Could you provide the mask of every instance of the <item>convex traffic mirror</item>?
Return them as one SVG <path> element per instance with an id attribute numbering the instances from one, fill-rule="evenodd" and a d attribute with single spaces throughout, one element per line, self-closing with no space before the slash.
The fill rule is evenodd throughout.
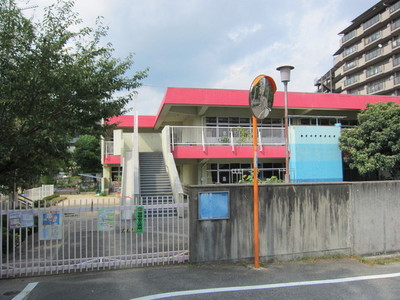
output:
<path id="1" fill-rule="evenodd" d="M 274 95 L 276 91 L 276 85 L 274 81 L 271 77 L 264 75 L 258 75 L 253 81 L 250 88 L 249 99 L 249 105 L 253 115 L 258 119 L 262 120 L 266 118 L 270 112 L 272 108 L 274 99 Z"/>

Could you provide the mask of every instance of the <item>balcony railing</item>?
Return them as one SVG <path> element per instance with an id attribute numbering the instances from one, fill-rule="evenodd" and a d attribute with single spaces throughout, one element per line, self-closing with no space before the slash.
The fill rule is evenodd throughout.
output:
<path id="1" fill-rule="evenodd" d="M 252 127 L 210 127 L 188 126 L 171 126 L 171 141 L 172 149 L 176 146 L 232 146 L 230 147 L 239 146 L 252 146 Z M 258 130 L 258 144 L 260 147 L 265 146 L 279 146 L 285 144 L 284 133 L 284 128 L 280 127 L 276 128 L 272 127 L 260 127 Z"/>
<path id="2" fill-rule="evenodd" d="M 114 155 L 114 142 L 112 141 L 105 141 L 104 144 L 104 155 Z"/>

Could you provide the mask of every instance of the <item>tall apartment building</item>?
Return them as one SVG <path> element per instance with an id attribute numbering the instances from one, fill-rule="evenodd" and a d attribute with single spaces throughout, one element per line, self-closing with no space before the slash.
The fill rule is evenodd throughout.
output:
<path id="1" fill-rule="evenodd" d="M 314 83 L 318 88 L 318 92 L 366 95 L 389 95 L 396 96 L 400 95 L 400 1 L 396 0 L 382 0 L 370 8 L 352 21 L 352 24 L 339 33 L 342 37 L 340 43 L 340 47 L 334 54 L 334 67 Z"/>

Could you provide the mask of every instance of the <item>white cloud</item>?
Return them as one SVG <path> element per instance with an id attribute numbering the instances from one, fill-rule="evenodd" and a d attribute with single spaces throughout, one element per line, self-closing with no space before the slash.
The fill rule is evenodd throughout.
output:
<path id="1" fill-rule="evenodd" d="M 286 12 L 278 25 L 282 27 L 272 43 L 266 38 L 264 46 L 249 50 L 246 56 L 230 63 L 224 72 L 220 72 L 221 79 L 215 83 L 215 87 L 228 88 L 248 88 L 256 75 L 263 73 L 274 77 L 279 89 L 283 87 L 279 84 L 280 76 L 276 68 L 281 65 L 292 65 L 296 67 L 292 72 L 290 87 L 291 90 L 303 92 L 312 92 L 316 89 L 313 84 L 315 78 L 321 76 L 333 66 L 333 53 L 339 48 L 339 38 L 337 33 L 351 23 L 347 20 L 342 19 L 337 0 L 323 1 L 299 1 L 296 7 L 296 11 Z"/>
<path id="2" fill-rule="evenodd" d="M 256 75 L 263 73 L 274 77 L 279 89 L 283 88 L 276 67 L 288 64 L 295 66 L 289 88 L 291 91 L 311 92 L 315 90 L 313 83 L 314 79 L 324 74 L 333 66 L 333 53 L 339 48 L 339 37 L 337 33 L 348 26 L 353 19 L 377 2 L 377 0 L 325 0 L 271 0 L 267 3 L 263 0 L 253 0 L 251 4 L 240 0 L 171 0 L 167 1 L 157 0 L 76 0 L 75 10 L 79 13 L 85 25 L 92 26 L 98 14 L 104 16 L 104 24 L 110 26 L 109 35 L 104 39 L 113 43 L 116 56 L 124 57 L 129 53 L 136 53 L 134 69 L 130 73 L 150 67 L 149 77 L 144 82 L 149 86 L 144 86 L 139 89 L 140 114 L 155 114 L 168 86 L 207 88 L 247 89 Z M 57 0 L 30 0 L 30 5 L 38 4 L 41 8 Z"/>
<path id="3" fill-rule="evenodd" d="M 137 101 L 139 115 L 156 115 L 156 114 L 164 96 L 166 88 L 153 87 L 147 86 L 143 86 L 137 89 L 138 93 L 136 98 L 138 102 Z M 133 104 L 132 102 L 128 104 L 128 107 L 133 109 Z M 127 114 L 133 114 L 132 111 Z"/>
<path id="4" fill-rule="evenodd" d="M 229 33 L 228 34 L 229 39 L 230 39 L 234 42 L 239 42 L 246 38 L 249 35 L 254 33 L 258 31 L 262 28 L 262 25 L 260 24 L 254 24 L 252 27 L 242 26 L 238 28 L 237 28 Z"/>
<path id="5" fill-rule="evenodd" d="M 275 58 L 284 48 L 286 52 L 289 47 L 284 44 L 276 42 L 271 45 L 264 48 L 260 49 L 237 61 L 221 71 L 221 79 L 215 83 L 215 88 L 240 89 L 247 89 L 250 85 L 253 79 L 259 74 L 266 74 L 272 76 L 275 69 L 270 67 L 264 68 L 264 66 L 272 65 Z"/>

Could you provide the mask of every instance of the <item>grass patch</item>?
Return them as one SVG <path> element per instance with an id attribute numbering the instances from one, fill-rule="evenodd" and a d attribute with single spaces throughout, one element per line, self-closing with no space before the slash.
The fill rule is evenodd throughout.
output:
<path id="1" fill-rule="evenodd" d="M 58 203 L 66 199 L 67 199 L 67 197 L 58 195 L 59 194 L 54 194 L 41 199 L 43 200 L 38 200 L 34 202 L 34 206 L 37 207 L 46 207 L 57 204 Z"/>
<path id="2" fill-rule="evenodd" d="M 392 256 L 394 257 L 377 257 L 375 258 L 359 257 L 358 260 L 359 261 L 364 264 L 373 266 L 374 265 L 384 265 L 392 263 L 400 262 L 400 257 L 396 256 Z"/>
<path id="3" fill-rule="evenodd" d="M 263 264 L 269 266 L 267 265 L 274 264 L 280 264 L 292 262 L 297 263 L 313 263 L 323 261 L 337 260 L 344 259 L 354 259 L 357 257 L 347 255 L 339 254 L 333 254 L 331 255 L 322 256 L 308 257 L 300 258 L 289 260 L 274 260 L 270 262 L 264 263 Z"/>
<path id="4" fill-rule="evenodd" d="M 302 258 L 295 260 L 294 261 L 294 262 L 303 263 L 310 263 L 322 261 L 336 260 L 347 259 L 352 259 L 364 264 L 373 266 L 374 265 L 384 265 L 392 263 L 400 262 L 400 255 L 394 256 L 387 256 L 381 255 L 383 256 L 369 257 L 365 257 L 346 255 L 342 255 L 338 254 L 336 255 L 325 256 L 317 257 L 312 257 Z M 279 263 L 281 262 L 277 262 L 275 263 Z"/>
<path id="5" fill-rule="evenodd" d="M 346 259 L 350 259 L 354 258 L 354 257 L 346 255 L 337 254 L 333 254 L 333 255 L 322 256 L 318 257 L 309 257 L 297 259 L 296 261 L 299 262 L 309 263 L 322 261 L 333 260 Z"/>

